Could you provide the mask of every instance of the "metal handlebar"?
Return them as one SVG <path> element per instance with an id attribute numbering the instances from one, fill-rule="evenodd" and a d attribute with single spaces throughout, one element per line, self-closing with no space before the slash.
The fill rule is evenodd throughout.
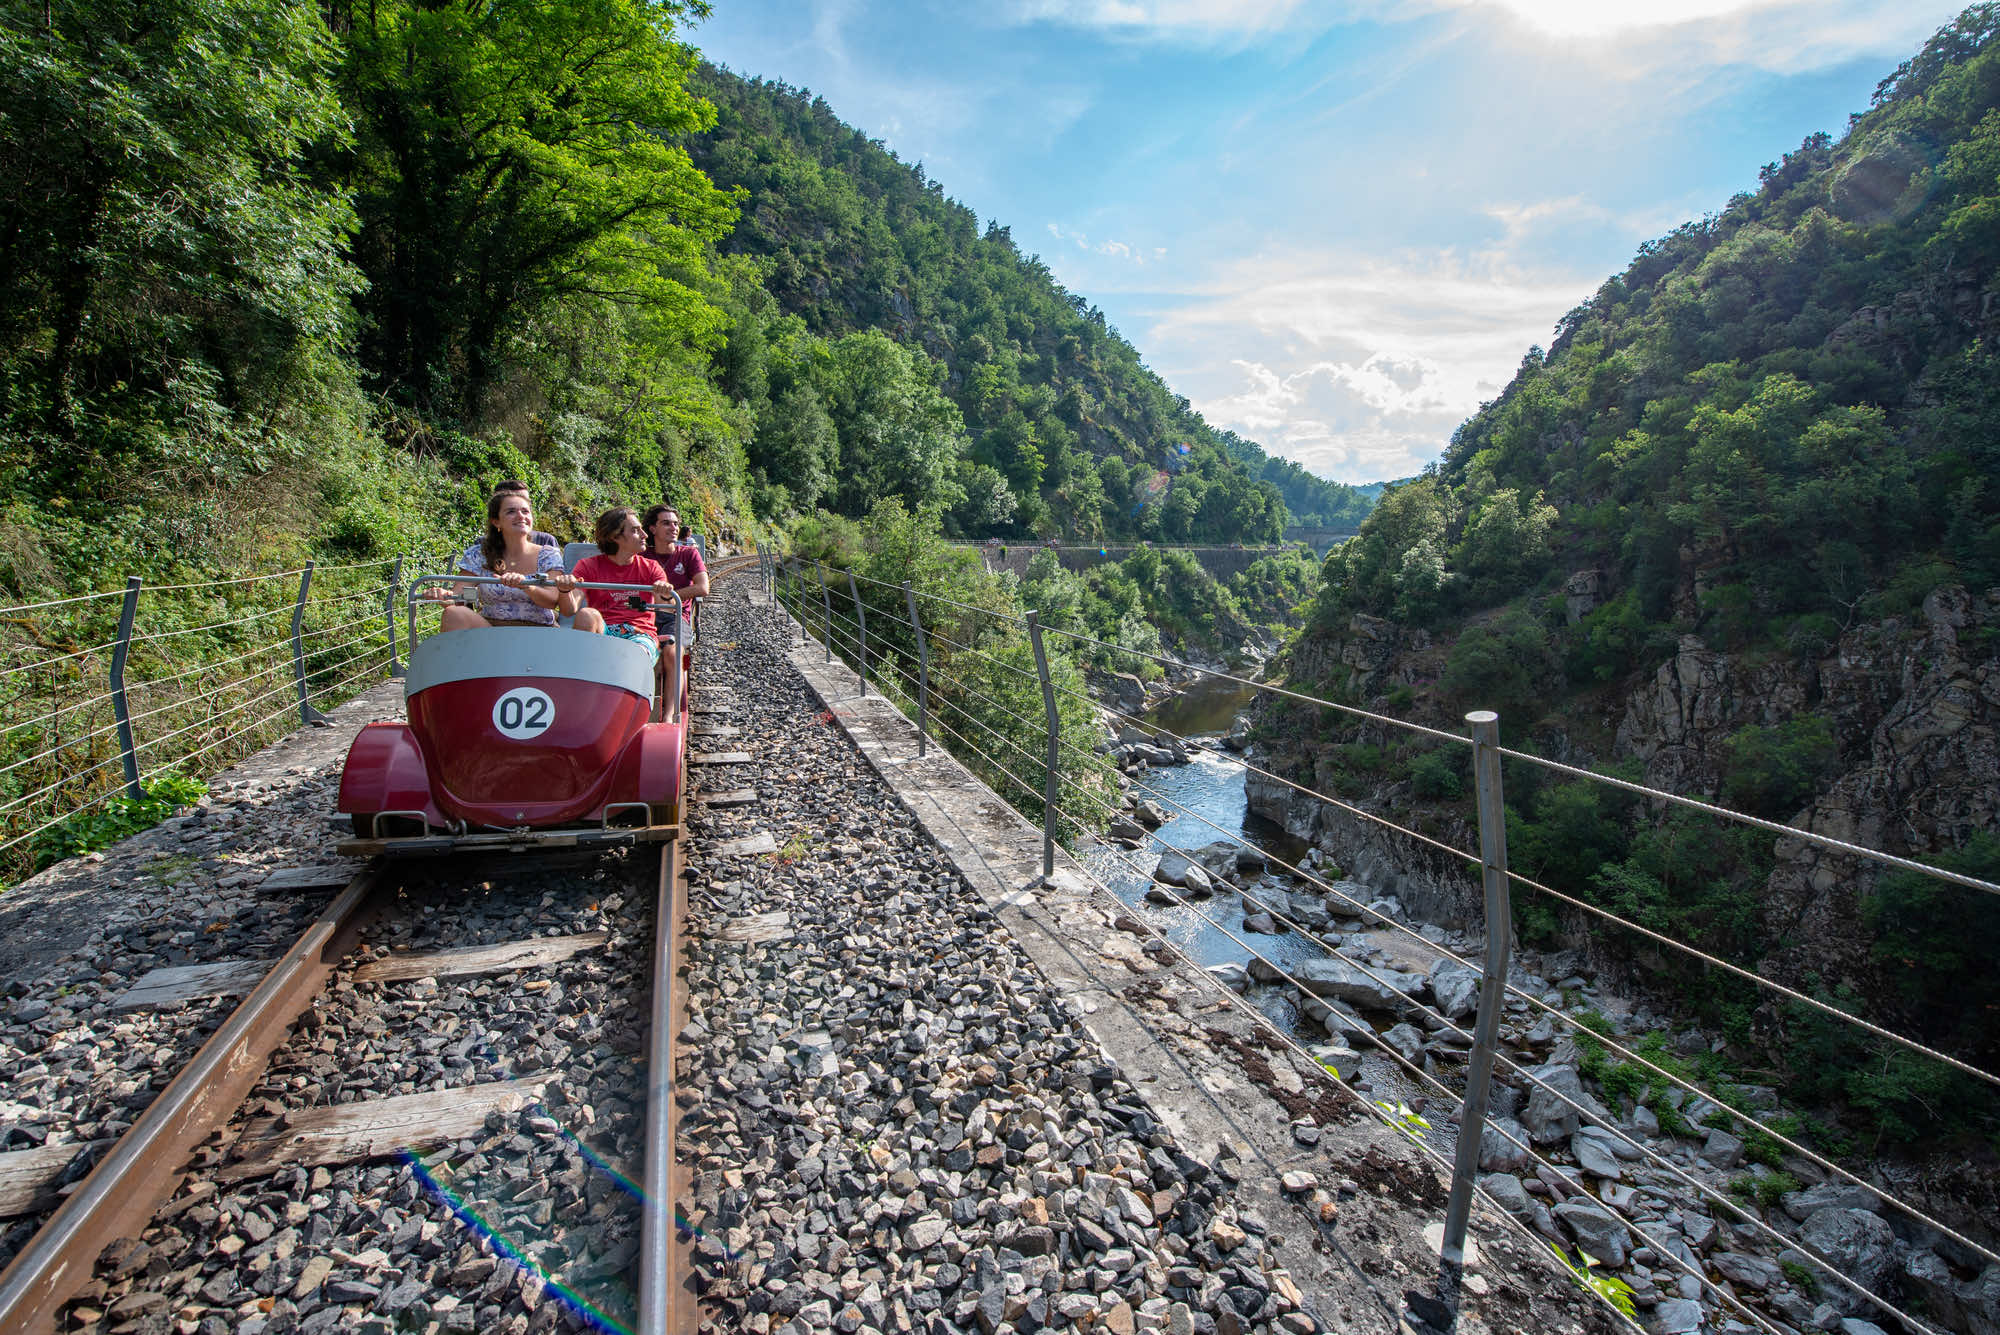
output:
<path id="1" fill-rule="evenodd" d="M 481 585 L 511 587 L 554 587 L 554 581 L 543 575 L 525 577 L 522 586 L 515 586 L 496 576 L 452 575 L 421 575 L 410 582 L 407 603 L 408 640 L 413 649 L 416 642 L 416 616 L 419 605 L 445 605 L 451 601 L 420 597 L 420 587 L 442 585 Z M 620 583 L 574 581 L 569 588 L 576 590 L 591 590 L 632 593 L 636 589 L 651 587 Z M 685 599 L 675 590 L 671 603 L 654 602 L 647 604 L 654 612 L 671 611 L 683 618 L 694 599 Z"/>

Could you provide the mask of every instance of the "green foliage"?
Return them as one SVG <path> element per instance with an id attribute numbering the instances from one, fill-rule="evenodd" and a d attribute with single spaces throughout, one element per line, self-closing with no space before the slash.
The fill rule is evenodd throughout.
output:
<path id="1" fill-rule="evenodd" d="M 1543 713 L 1542 705 L 1554 667 L 1547 632 L 1532 615 L 1511 609 L 1496 618 L 1468 627 L 1453 645 L 1438 685 L 1448 699 L 1461 710 L 1492 710 L 1499 714 L 1503 726 L 1524 729 Z"/>
<path id="2" fill-rule="evenodd" d="M 57 823 L 31 841 L 34 867 L 38 870 L 58 861 L 110 846 L 156 824 L 180 808 L 198 801 L 208 793 L 205 786 L 172 770 L 152 777 L 144 787 L 144 796 L 136 799 L 121 792 Z"/>
<path id="3" fill-rule="evenodd" d="M 1837 1111 L 1843 1123 L 1869 1140 L 1863 1151 L 1872 1154 L 1886 1144 L 1915 1146 L 1970 1132 L 1992 1133 L 1993 1116 L 1981 1083 L 1932 1060 L 1870 1036 L 1846 1022 L 1794 1002 L 1784 1012 L 1786 1048 L 1791 1067 L 1790 1093 L 1796 1098 Z M 1852 1014 L 1861 1011 L 1860 998 L 1848 987 L 1819 998 Z"/>
<path id="4" fill-rule="evenodd" d="M 524 349 L 509 345 L 555 333 L 547 318 L 558 311 L 644 309 L 643 342 L 712 338 L 720 332 L 717 313 L 695 288 L 704 246 L 722 238 L 732 218 L 728 200 L 694 166 L 678 139 L 712 124 L 713 112 L 685 86 L 695 58 L 671 33 L 683 5 L 655 0 L 531 0 L 492 9 L 391 0 L 332 5 L 333 28 L 341 34 L 340 84 L 357 117 L 354 151 L 336 167 L 352 185 L 361 222 L 356 252 L 368 276 L 364 356 L 377 384 L 398 401 L 442 419 L 472 420 L 493 406 L 488 402 Z"/>
<path id="5" fill-rule="evenodd" d="M 1787 820 L 1812 801 L 1818 784 L 1831 773 L 1838 758 L 1838 748 L 1827 720 L 1817 715 L 1804 715 L 1772 727 L 1750 725 L 1736 731 L 1724 744 L 1726 763 L 1721 789 L 1722 803 L 1738 810 L 1776 820 Z"/>
<path id="6" fill-rule="evenodd" d="M 1005 800 L 1038 821 L 1045 804 L 1046 712 L 1030 642 L 1018 623 L 1025 609 L 1011 577 L 988 574 L 976 553 L 945 544 L 937 507 L 912 512 L 895 496 L 881 499 L 860 524 L 827 515 L 795 524 L 790 541 L 794 554 L 817 551 L 828 564 L 851 568 L 867 614 L 871 681 L 914 716 L 920 658 L 902 584 L 910 583 L 928 639 L 932 735 Z M 1076 656 L 1063 636 L 1044 636 L 1059 723 L 1057 829 L 1066 845 L 1106 824 L 1119 801 L 1115 770 L 1095 749 L 1102 731 Z M 802 622 L 817 632 L 825 616 L 819 589 L 806 572 L 782 591 Z M 834 599 L 834 651 L 852 664 L 857 656 L 851 598 L 841 578 Z M 1052 562 L 1039 569 L 1045 581 L 1061 574 Z"/>
<path id="7" fill-rule="evenodd" d="M 1420 799 L 1438 801 L 1458 801 L 1467 794 L 1470 775 L 1470 758 L 1468 752 L 1455 748 L 1425 751 L 1411 760 L 1410 773 L 1413 794 Z"/>
<path id="8" fill-rule="evenodd" d="M 1753 1203 L 1765 1210 L 1775 1209 L 1785 1196 L 1800 1190 L 1800 1184 L 1795 1178 L 1783 1172 L 1774 1172 L 1764 1175 L 1745 1175 L 1732 1179 L 1728 1185 L 1730 1193 Z"/>
<path id="9" fill-rule="evenodd" d="M 1394 1103 L 1377 1099 L 1374 1104 L 1382 1113 L 1391 1126 L 1413 1139 L 1421 1141 L 1421 1133 L 1430 1129 L 1430 1123 L 1410 1108 L 1406 1102 L 1398 1101 Z"/>
<path id="10" fill-rule="evenodd" d="M 687 140 L 696 164 L 725 191 L 740 191 L 745 213 L 722 248 L 755 261 L 774 309 L 747 313 L 740 325 L 796 318 L 807 335 L 832 347 L 863 330 L 885 331 L 924 366 L 963 424 L 966 450 L 945 479 L 922 467 L 911 499 L 928 504 L 947 491 L 964 497 L 946 505 L 946 521 L 958 535 L 1109 537 L 1257 543 L 1278 540 L 1291 499 L 1305 522 L 1349 524 L 1367 510 L 1367 498 L 1265 455 L 1256 444 L 1214 429 L 1141 363 L 1138 352 L 1085 300 L 1062 289 L 1040 261 L 1021 252 L 1004 226 L 981 227 L 972 211 L 944 197 L 940 184 L 836 119 L 827 104 L 797 89 L 704 67 L 695 85 L 716 107 L 716 123 Z M 764 423 L 791 410 L 773 384 L 767 409 L 756 393 L 756 333 L 731 334 L 734 392 L 758 414 L 760 435 L 778 443 L 786 432 Z M 888 491 L 864 478 L 835 503 L 855 515 Z M 872 466 L 867 452 L 842 435 L 842 482 Z M 789 485 L 782 470 L 761 461 L 766 486 Z M 804 505 L 822 497 L 809 486 Z"/>
<path id="11" fill-rule="evenodd" d="M 0 19 L 0 164 L 16 185 L 0 201 L 0 484 L 9 495 L 24 487 L 53 505 L 91 510 L 195 487 L 227 485 L 299 456 L 356 415 L 344 347 L 357 276 L 340 255 L 353 219 L 343 197 L 308 183 L 302 164 L 312 143 L 338 143 L 346 121 L 327 75 L 333 52 L 313 6 L 276 0 L 195 0 L 163 6 L 140 0 L 57 0 L 10 7 Z"/>
<path id="12" fill-rule="evenodd" d="M 1636 1308 L 1633 1293 L 1629 1284 L 1618 1276 L 1600 1274 L 1596 1268 L 1602 1263 L 1587 1253 L 1579 1251 L 1575 1260 L 1562 1248 L 1550 1244 L 1550 1249 L 1562 1262 L 1579 1286 L 1594 1293 L 1626 1317 L 1636 1320 Z"/>
<path id="13" fill-rule="evenodd" d="M 1891 989 L 1917 1034 L 1983 1065 L 2000 1052 L 2000 984 L 1991 965 L 2000 949 L 2000 905 L 1993 896 L 1916 872 L 1894 871 L 1881 875 L 1861 900 L 1862 920 L 1872 935 L 1871 954 L 1886 970 Z M 1974 836 L 1961 848 L 1928 860 L 1941 868 L 1989 881 L 2000 879 L 2000 837 L 1983 833 Z"/>
<path id="14" fill-rule="evenodd" d="M 1793 1260 L 1783 1260 L 1779 1263 L 1782 1272 L 1789 1283 L 1809 1298 L 1817 1294 L 1819 1286 L 1819 1274 L 1812 1266 Z"/>

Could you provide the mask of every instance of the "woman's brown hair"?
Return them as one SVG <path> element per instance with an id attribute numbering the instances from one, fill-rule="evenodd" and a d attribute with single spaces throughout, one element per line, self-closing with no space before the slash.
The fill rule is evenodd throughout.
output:
<path id="1" fill-rule="evenodd" d="M 496 573 L 500 572 L 506 551 L 506 539 L 497 526 L 501 507 L 506 500 L 518 496 L 526 500 L 525 488 L 520 490 L 504 487 L 493 492 L 486 507 L 487 529 L 480 548 L 488 569 Z"/>
<path id="2" fill-rule="evenodd" d="M 602 513 L 595 522 L 594 537 L 601 552 L 606 555 L 615 555 L 619 538 L 628 520 L 637 519 L 637 514 L 631 507 L 617 507 Z"/>

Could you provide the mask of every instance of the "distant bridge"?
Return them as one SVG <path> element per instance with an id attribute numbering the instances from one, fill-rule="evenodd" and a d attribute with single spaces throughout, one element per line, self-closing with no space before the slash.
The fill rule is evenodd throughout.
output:
<path id="1" fill-rule="evenodd" d="M 1334 547 L 1356 535 L 1359 530 L 1353 527 L 1288 526 L 1284 531 L 1286 541 L 1306 544 L 1317 554 L 1323 556 Z"/>

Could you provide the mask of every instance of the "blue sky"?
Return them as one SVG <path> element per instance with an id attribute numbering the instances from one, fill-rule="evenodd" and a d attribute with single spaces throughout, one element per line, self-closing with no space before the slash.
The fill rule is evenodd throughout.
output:
<path id="1" fill-rule="evenodd" d="M 1645 242 L 1755 186 L 1758 170 L 1819 129 L 1839 134 L 1885 76 L 1963 6 L 1919 0 L 1115 0 L 714 0 L 715 14 L 686 34 L 714 62 L 815 91 L 843 118 L 915 163 L 1099 307 L 1163 377 L 1207 416 L 1336 481 L 1363 482 L 1411 474 L 1438 455 L 1456 426 L 1507 382 L 1525 351 Z"/>

